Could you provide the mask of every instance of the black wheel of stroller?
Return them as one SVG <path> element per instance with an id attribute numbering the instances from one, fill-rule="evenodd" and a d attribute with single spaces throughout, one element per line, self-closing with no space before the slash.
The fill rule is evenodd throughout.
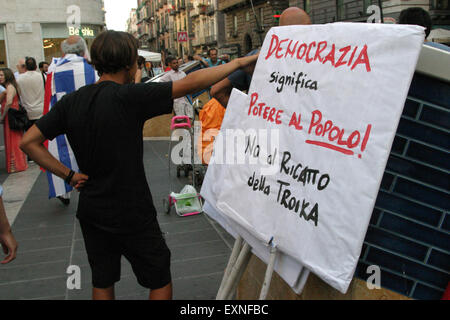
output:
<path id="1" fill-rule="evenodd" d="M 163 201 L 163 209 L 166 214 L 169 214 L 170 212 L 170 204 L 167 198 L 164 198 Z"/>
<path id="2" fill-rule="evenodd" d="M 196 174 L 195 175 L 195 184 L 198 189 L 202 184 L 202 178 L 200 174 L 198 173 Z"/>
<path id="3" fill-rule="evenodd" d="M 176 168 L 177 173 L 177 177 L 178 179 L 181 175 L 181 170 L 180 166 L 177 166 L 177 170 Z"/>

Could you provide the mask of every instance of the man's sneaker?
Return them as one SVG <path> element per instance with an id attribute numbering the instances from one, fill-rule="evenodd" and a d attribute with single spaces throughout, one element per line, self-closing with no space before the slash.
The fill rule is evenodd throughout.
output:
<path id="1" fill-rule="evenodd" d="M 62 196 L 58 196 L 57 198 L 66 206 L 68 206 L 70 203 L 70 199 L 63 198 Z"/>

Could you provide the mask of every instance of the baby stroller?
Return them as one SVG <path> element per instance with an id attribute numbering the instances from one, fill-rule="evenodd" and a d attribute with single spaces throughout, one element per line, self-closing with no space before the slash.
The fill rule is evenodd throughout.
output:
<path id="1" fill-rule="evenodd" d="M 184 217 L 202 213 L 202 205 L 201 198 L 197 190 L 202 182 L 205 171 L 195 158 L 195 116 L 191 117 L 184 115 L 177 115 L 172 118 L 171 123 L 171 129 L 172 133 L 169 145 L 169 155 L 168 160 L 170 193 L 168 197 L 163 199 L 163 203 L 164 211 L 169 214 L 173 205 L 175 207 L 177 215 Z M 192 185 L 186 185 L 183 189 L 180 194 L 174 194 L 172 185 L 171 176 L 172 156 L 180 156 L 181 162 L 176 167 L 177 178 L 181 177 L 181 171 L 183 171 L 185 177 L 188 177 L 190 172 L 192 172 Z M 184 154 L 183 148 L 177 153 L 173 154 L 174 144 L 172 138 L 178 138 L 189 139 L 189 155 Z M 198 111 L 199 106 L 198 99 L 191 103 L 192 99 L 186 99 L 190 102 L 186 104 L 186 108 L 192 109 L 184 113 L 195 115 Z"/>

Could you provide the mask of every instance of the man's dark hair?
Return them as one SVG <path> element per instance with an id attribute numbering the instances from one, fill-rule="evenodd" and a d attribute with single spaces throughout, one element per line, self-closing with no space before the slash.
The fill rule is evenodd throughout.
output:
<path id="1" fill-rule="evenodd" d="M 100 76 L 105 73 L 112 74 L 116 73 L 124 69 L 131 69 L 136 62 L 138 57 L 138 40 L 128 33 L 110 30 L 100 33 L 94 40 L 91 47 L 91 63 L 95 68 Z"/>
<path id="2" fill-rule="evenodd" d="M 172 62 L 174 60 L 178 60 L 176 57 L 172 56 L 168 56 L 166 59 L 166 63 L 168 64 Z"/>
<path id="3" fill-rule="evenodd" d="M 27 71 L 35 71 L 37 68 L 36 60 L 32 57 L 26 57 L 25 60 L 25 64 Z"/>
<path id="4" fill-rule="evenodd" d="M 399 24 L 403 24 L 418 25 L 422 26 L 426 28 L 425 33 L 427 38 L 431 31 L 432 23 L 431 17 L 427 11 L 422 8 L 418 7 L 412 7 L 401 11 L 399 18 Z"/>
<path id="5" fill-rule="evenodd" d="M 43 61 L 39 63 L 39 68 L 42 69 L 46 63 L 48 65 L 50 64 L 44 61 Z"/>
<path id="6" fill-rule="evenodd" d="M 210 48 L 208 51 L 208 56 L 212 55 L 211 54 L 211 51 L 216 51 L 218 53 L 217 49 L 215 48 Z"/>

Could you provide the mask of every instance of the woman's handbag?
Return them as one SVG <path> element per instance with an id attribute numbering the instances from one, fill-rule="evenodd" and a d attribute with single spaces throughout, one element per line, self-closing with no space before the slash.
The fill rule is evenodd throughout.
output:
<path id="1" fill-rule="evenodd" d="M 25 131 L 28 127 L 29 122 L 26 110 L 19 104 L 19 109 L 9 108 L 8 111 L 8 120 L 9 126 L 11 130 L 21 131 Z"/>

